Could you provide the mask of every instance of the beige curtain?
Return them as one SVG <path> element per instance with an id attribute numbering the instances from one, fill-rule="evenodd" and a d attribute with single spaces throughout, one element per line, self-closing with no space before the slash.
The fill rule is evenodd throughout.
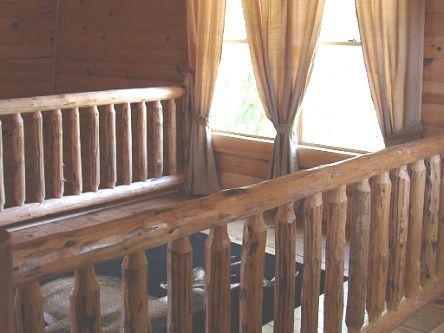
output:
<path id="1" fill-rule="evenodd" d="M 187 0 L 187 24 L 188 44 L 189 64 L 194 73 L 186 75 L 185 84 L 187 89 L 189 110 L 191 121 L 188 158 L 185 184 L 184 188 L 186 192 L 198 195 L 202 195 L 220 190 L 217 176 L 211 139 L 211 132 L 208 124 L 208 120 L 218 67 L 220 61 L 224 26 L 225 0 Z"/>
<path id="2" fill-rule="evenodd" d="M 293 129 L 295 120 L 298 116 L 302 100 L 310 75 L 319 33 L 324 4 L 324 0 L 242 0 L 247 30 L 248 40 L 259 94 L 268 118 L 272 121 L 277 133 L 274 143 L 272 166 L 270 174 L 272 178 L 287 174 L 297 170 L 297 161 L 296 154 L 297 136 Z"/>
<path id="3" fill-rule="evenodd" d="M 401 143 L 421 137 L 421 106 L 425 11 L 425 0 L 356 0 L 357 13 L 363 47 L 365 61 L 369 79 L 370 89 L 377 113 L 379 124 L 387 146 Z"/>

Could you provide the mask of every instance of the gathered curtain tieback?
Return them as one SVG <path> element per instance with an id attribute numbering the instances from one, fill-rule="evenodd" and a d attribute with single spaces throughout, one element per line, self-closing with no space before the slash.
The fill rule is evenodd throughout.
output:
<path id="1" fill-rule="evenodd" d="M 287 134 L 287 135 L 291 133 L 293 129 L 293 123 L 289 123 L 285 124 L 275 124 L 274 126 L 278 134 L 284 135 Z"/>
<path id="2" fill-rule="evenodd" d="M 191 112 L 192 116 L 192 120 L 199 124 L 203 126 L 207 126 L 209 122 L 209 120 L 208 118 L 196 113 L 197 112 Z"/>

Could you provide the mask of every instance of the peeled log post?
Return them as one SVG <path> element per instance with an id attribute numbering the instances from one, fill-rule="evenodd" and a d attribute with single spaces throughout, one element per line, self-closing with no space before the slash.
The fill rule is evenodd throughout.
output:
<path id="1" fill-rule="evenodd" d="M 81 112 L 81 132 L 82 146 L 81 144 L 82 157 L 83 187 L 85 191 L 98 192 L 100 181 L 100 163 L 99 116 L 99 112 L 97 106 L 91 106 Z"/>
<path id="2" fill-rule="evenodd" d="M 388 171 L 380 175 L 375 177 L 372 182 L 371 222 L 369 246 L 369 259 L 367 289 L 367 304 L 366 306 L 370 323 L 379 319 L 385 308 L 385 298 L 387 281 L 388 263 L 389 239 L 389 223 L 390 213 L 391 183 Z"/>
<path id="3" fill-rule="evenodd" d="M 168 268 L 168 304 L 167 327 L 168 333 L 192 333 L 192 268 L 192 247 L 188 237 L 184 237 L 171 242 L 168 245 L 167 270 Z"/>
<path id="4" fill-rule="evenodd" d="M 131 254 L 124 259 L 122 266 L 122 279 L 123 301 L 124 305 L 123 312 L 123 333 L 150 333 L 151 331 L 148 308 L 147 272 L 147 261 L 144 250 Z"/>
<path id="5" fill-rule="evenodd" d="M 243 234 L 243 241 L 241 259 L 240 288 L 239 305 L 239 332 L 243 333 L 256 332 L 261 332 L 262 326 L 262 310 L 263 288 L 265 250 L 267 231 L 264 222 L 262 212 L 248 218 L 244 225 Z"/>
<path id="6" fill-rule="evenodd" d="M 10 237 L 9 233 L 4 229 L 0 227 L 0 296 L 0 332 L 15 333 L 14 301 L 13 290 L 14 289 L 13 282 L 13 270 L 12 249 Z"/>
<path id="7" fill-rule="evenodd" d="M 22 116 L 19 114 L 8 116 L 9 120 L 8 125 L 11 136 L 12 165 L 11 169 L 12 175 L 12 200 L 11 202 L 13 206 L 22 206 L 25 201 L 26 192 L 25 183 L 25 158 L 24 135 L 24 125 Z"/>
<path id="8" fill-rule="evenodd" d="M 206 313 L 205 329 L 206 333 L 229 333 L 231 324 L 230 317 L 230 264 L 231 242 L 228 236 L 227 229 L 227 225 L 212 228 L 205 244 L 205 315 Z"/>
<path id="9" fill-rule="evenodd" d="M 354 190 L 351 225 L 350 246 L 349 276 L 348 287 L 348 293 L 346 317 L 346 322 L 349 333 L 359 333 L 364 324 L 365 306 L 367 291 L 367 281 L 369 237 L 371 206 L 371 189 L 367 178 L 355 186 Z"/>
<path id="10" fill-rule="evenodd" d="M 115 105 L 111 104 L 105 106 L 101 109 L 100 126 L 99 132 L 100 136 L 100 180 L 102 188 L 114 188 L 117 181 L 116 158 L 116 116 L 114 106 Z"/>
<path id="11" fill-rule="evenodd" d="M 435 155 L 426 161 L 427 168 L 427 172 L 425 193 L 424 212 L 423 237 L 422 242 L 421 265 L 421 283 L 423 287 L 434 278 L 436 274 L 437 248 L 438 243 L 439 219 L 439 213 L 441 173 L 441 160 L 439 155 Z"/>
<path id="12" fill-rule="evenodd" d="M 26 202 L 43 202 L 45 198 L 44 156 L 43 149 L 43 121 L 41 112 L 33 112 L 23 116 L 24 121 L 25 147 L 26 184 Z"/>
<path id="13" fill-rule="evenodd" d="M 75 272 L 75 282 L 73 291 L 70 298 L 71 306 L 71 333 L 101 333 L 100 293 L 100 288 L 96 280 L 94 268 L 92 265 L 89 265 L 78 268 Z"/>
<path id="14" fill-rule="evenodd" d="M 4 150 L 3 145 L 3 125 L 1 121 L 0 122 L 0 212 L 3 211 L 5 203 L 5 195 L 4 174 L 4 167 L 3 160 L 4 156 L 3 151 Z"/>
<path id="15" fill-rule="evenodd" d="M 279 207 L 276 215 L 275 222 L 276 231 L 275 238 L 276 251 L 275 256 L 275 270 L 276 282 L 274 296 L 274 332 L 293 332 L 294 328 L 295 282 L 296 265 L 295 261 L 296 243 L 296 217 L 294 211 L 294 207 L 293 203 L 289 203 Z"/>
<path id="16" fill-rule="evenodd" d="M 81 194 L 83 190 L 81 149 L 80 130 L 80 121 L 78 108 L 73 108 L 68 110 L 67 110 L 63 117 L 63 132 L 64 136 L 63 141 L 64 163 L 65 164 L 64 175 L 66 181 L 65 188 L 66 194 L 77 195 Z"/>
<path id="17" fill-rule="evenodd" d="M 425 183 L 426 179 L 426 170 L 424 160 L 421 160 L 411 165 L 410 170 L 411 185 L 410 192 L 410 210 L 408 234 L 407 244 L 406 263 L 405 288 L 405 296 L 408 298 L 415 298 L 420 286 L 420 261 L 422 241 L 423 220 L 424 204 Z"/>
<path id="18" fill-rule="evenodd" d="M 405 274 L 405 266 L 406 250 L 408 230 L 409 205 L 410 197 L 410 180 L 406 166 L 393 171 L 393 180 L 391 201 L 390 220 L 389 247 L 389 262 L 386 297 L 387 308 L 390 310 L 397 310 L 401 300 L 405 294 L 404 290 Z"/>
<path id="19" fill-rule="evenodd" d="M 326 245 L 326 277 L 325 286 L 324 309 L 324 332 L 329 333 L 341 332 L 342 328 L 344 297 L 343 289 L 344 269 L 345 233 L 346 222 L 347 204 L 346 186 L 342 185 L 335 190 L 331 191 L 330 195 L 329 210 L 329 216 L 327 228 Z"/>
<path id="20" fill-rule="evenodd" d="M 443 171 L 444 167 L 444 163 L 441 163 L 441 174 L 440 193 L 440 197 L 439 220 L 439 230 L 437 260 L 437 274 L 439 278 L 444 278 L 444 180 L 444 176 Z"/>
<path id="21" fill-rule="evenodd" d="M 43 304 L 43 298 L 40 286 L 38 282 L 33 282 L 22 286 L 18 288 L 17 293 L 17 311 L 20 311 L 19 319 L 20 317 L 22 319 L 19 327 L 21 327 L 23 333 L 31 332 L 36 333 L 44 333 L 45 331 L 44 313 Z"/>
<path id="22" fill-rule="evenodd" d="M 160 101 L 157 101 L 149 103 L 148 122 L 148 172 L 149 178 L 160 178 L 163 174 L 163 118 L 162 105 Z"/>
<path id="23" fill-rule="evenodd" d="M 165 170 L 168 175 L 173 175 L 177 173 L 177 139 L 176 116 L 176 104 L 174 98 L 166 102 L 167 106 L 164 110 L 164 124 L 165 132 L 164 139 L 165 155 L 166 170 Z"/>
<path id="24" fill-rule="evenodd" d="M 306 333 L 318 333 L 318 328 L 319 298 L 320 292 L 321 272 L 322 250 L 322 210 L 323 206 L 321 193 L 320 193 L 306 199 L 304 203 L 304 269 L 302 286 L 301 307 L 302 305 L 301 332 Z M 292 332 L 293 326 L 291 326 L 288 332 Z"/>
<path id="25" fill-rule="evenodd" d="M 44 148 L 45 170 L 45 178 L 46 196 L 52 198 L 60 198 L 63 196 L 64 188 L 63 156 L 63 126 L 62 113 L 60 109 L 43 113 L 44 119 L 44 139 L 45 143 Z"/>
<path id="26" fill-rule="evenodd" d="M 148 169 L 147 168 L 147 113 L 146 106 L 145 102 L 141 102 L 136 104 L 132 112 L 133 128 L 132 126 L 133 142 L 133 177 L 135 181 L 143 181 L 147 180 Z"/>
<path id="27" fill-rule="evenodd" d="M 118 184 L 127 185 L 132 183 L 132 171 L 133 166 L 132 161 L 132 142 L 131 119 L 131 103 L 126 103 L 121 105 L 116 114 L 116 137 L 117 145 L 116 149 L 117 159 L 117 176 Z"/>

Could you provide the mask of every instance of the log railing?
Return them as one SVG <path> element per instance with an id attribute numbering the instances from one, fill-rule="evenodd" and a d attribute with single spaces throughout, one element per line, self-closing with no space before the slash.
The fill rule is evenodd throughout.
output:
<path id="1" fill-rule="evenodd" d="M 179 187 L 183 177 L 177 174 L 176 145 L 176 107 L 175 100 L 183 96 L 183 89 L 175 87 L 103 91 L 7 100 L 0 100 L 1 139 L 0 149 L 0 225 L 4 226 L 47 215 L 143 194 L 155 190 Z"/>
<path id="2" fill-rule="evenodd" d="M 26 296 L 16 311 L 33 320 L 35 332 L 41 332 L 41 297 L 36 282 L 47 276 L 68 271 L 75 271 L 75 285 L 71 299 L 73 332 L 100 332 L 100 317 L 99 290 L 92 264 L 119 257 L 125 257 L 123 265 L 123 332 L 150 332 L 146 295 L 146 274 L 149 267 L 142 250 L 168 243 L 168 332 L 193 332 L 191 321 L 191 248 L 188 235 L 211 228 L 205 249 L 205 308 L 207 333 L 230 332 L 230 293 L 229 286 L 230 240 L 227 233 L 227 223 L 245 218 L 240 283 L 239 332 L 261 332 L 262 286 L 266 231 L 263 218 L 263 211 L 276 208 L 276 278 L 274 332 L 293 332 L 295 245 L 297 230 L 293 203 L 303 200 L 304 275 L 302 285 L 302 332 L 317 332 L 322 254 L 322 222 L 326 223 L 324 310 L 324 332 L 341 332 L 344 322 L 350 332 L 389 332 L 423 305 L 440 296 L 444 290 L 443 242 L 444 223 L 441 174 L 442 170 L 441 155 L 444 150 L 444 135 L 395 147 L 335 164 L 300 172 L 251 186 L 224 191 L 162 209 L 148 209 L 137 214 L 121 214 L 114 219 L 112 208 L 89 215 L 73 217 L 48 224 L 13 230 L 0 233 L 0 290 L 5 297 L 0 298 L 0 327 L 13 332 L 12 289 L 26 290 Z M 344 297 L 345 231 L 348 211 L 351 215 L 348 297 Z"/>

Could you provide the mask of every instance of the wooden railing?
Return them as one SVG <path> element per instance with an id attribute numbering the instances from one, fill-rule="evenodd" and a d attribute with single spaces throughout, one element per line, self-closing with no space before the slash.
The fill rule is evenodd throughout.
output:
<path id="1" fill-rule="evenodd" d="M 75 270 L 75 286 L 71 298 L 72 332 L 100 332 L 99 287 L 95 279 L 93 264 L 126 255 L 123 265 L 124 300 L 123 305 L 123 332 L 149 332 L 146 283 L 147 262 L 143 250 L 168 243 L 168 332 L 191 332 L 191 267 L 192 250 L 188 235 L 211 228 L 205 250 L 205 309 L 207 333 L 230 332 L 230 240 L 227 233 L 227 223 L 245 218 L 240 283 L 240 332 L 261 332 L 262 292 L 266 231 L 262 212 L 276 207 L 276 273 L 274 324 L 274 332 L 293 332 L 294 312 L 296 222 L 293 203 L 303 200 L 304 269 L 302 287 L 302 332 L 317 332 L 318 322 L 322 251 L 322 222 L 326 223 L 324 319 L 324 332 L 341 332 L 344 318 L 349 332 L 389 332 L 420 307 L 444 292 L 444 184 L 441 180 L 442 166 L 440 157 L 444 150 L 444 135 L 395 147 L 335 164 L 297 173 L 251 186 L 224 191 L 159 210 L 151 209 L 135 214 L 120 212 L 119 218 L 111 218 L 113 211 L 69 218 L 43 226 L 39 225 L 0 233 L 0 294 L 0 326 L 3 332 L 14 332 L 12 289 L 16 289 L 21 302 L 19 309 L 26 320 L 27 332 L 43 332 L 42 298 L 38 282 L 48 275 Z M 347 216 L 351 222 L 348 297 L 344 298 L 345 235 Z M 366 312 L 369 320 L 365 323 Z"/>
<path id="2" fill-rule="evenodd" d="M 183 97 L 183 88 L 172 87 L 105 91 L 5 100 L 0 100 L 0 139 L 0 167 L 0 212 L 0 225 L 4 226 L 39 217 L 143 194 L 154 190 L 178 187 L 183 177 L 177 173 L 176 146 L 176 108 L 175 99 Z"/>

